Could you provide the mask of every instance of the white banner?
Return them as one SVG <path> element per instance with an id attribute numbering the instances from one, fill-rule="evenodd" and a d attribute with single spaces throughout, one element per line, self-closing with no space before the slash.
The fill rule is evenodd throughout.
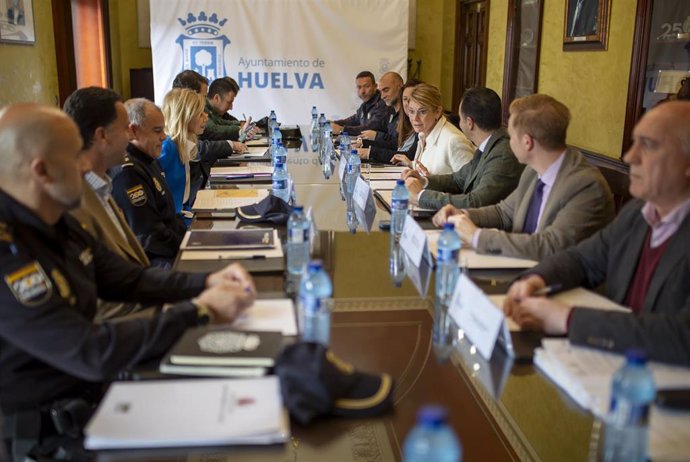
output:
<path id="1" fill-rule="evenodd" d="M 165 94 L 171 87 L 174 76 L 184 69 L 194 69 L 211 80 L 227 75 L 237 80 L 241 89 L 231 112 L 240 119 L 243 114 L 259 119 L 275 109 L 280 122 L 291 124 L 309 123 L 312 105 L 332 119 L 352 115 L 361 102 L 355 91 L 355 75 L 362 70 L 370 70 L 378 78 L 386 71 L 396 71 L 406 78 L 408 31 L 408 0 L 151 0 L 151 38 L 156 102 L 160 104 Z"/>

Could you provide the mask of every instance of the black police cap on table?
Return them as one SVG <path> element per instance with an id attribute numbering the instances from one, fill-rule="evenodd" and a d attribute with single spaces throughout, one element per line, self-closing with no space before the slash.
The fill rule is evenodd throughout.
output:
<path id="1" fill-rule="evenodd" d="M 357 371 L 353 366 L 337 357 L 332 351 L 318 343 L 301 342 L 286 347 L 276 360 L 275 372 L 280 380 L 284 402 L 292 417 L 304 424 L 311 422 L 315 417 L 328 414 L 349 417 L 369 417 L 379 415 L 391 409 L 393 402 L 394 381 L 389 374 L 370 374 Z"/>
<path id="2" fill-rule="evenodd" d="M 241 221 L 250 223 L 265 222 L 270 222 L 276 224 L 286 224 L 288 220 L 289 216 L 292 211 L 292 207 L 283 200 L 273 195 L 269 195 L 256 204 L 240 207 L 237 210 L 237 215 Z"/>

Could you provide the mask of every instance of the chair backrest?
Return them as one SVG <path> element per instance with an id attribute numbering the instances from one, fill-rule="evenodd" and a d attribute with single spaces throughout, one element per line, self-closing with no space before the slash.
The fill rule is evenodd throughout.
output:
<path id="1" fill-rule="evenodd" d="M 598 168 L 606 180 L 613 194 L 616 214 L 631 197 L 629 190 L 629 167 L 621 161 L 609 157 L 594 153 L 581 150 L 586 159 L 593 165 Z"/>

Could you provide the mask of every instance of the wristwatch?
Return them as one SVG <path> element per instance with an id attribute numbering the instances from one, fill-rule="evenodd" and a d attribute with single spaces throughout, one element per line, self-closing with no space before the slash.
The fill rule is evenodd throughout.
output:
<path id="1" fill-rule="evenodd" d="M 197 300 L 192 300 L 193 305 L 196 307 L 197 315 L 197 325 L 207 325 L 213 321 L 213 315 L 212 311 L 208 307 L 208 306 L 202 303 Z"/>

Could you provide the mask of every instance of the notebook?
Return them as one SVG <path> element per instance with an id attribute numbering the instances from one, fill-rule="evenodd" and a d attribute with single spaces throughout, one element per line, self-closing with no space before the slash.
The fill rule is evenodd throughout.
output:
<path id="1" fill-rule="evenodd" d="M 187 231 L 180 246 L 181 249 L 190 250 L 208 250 L 212 249 L 231 250 L 260 249 L 271 249 L 275 247 L 273 229 L 266 229 L 215 230 L 195 230 Z"/>
<path id="2" fill-rule="evenodd" d="M 223 210 L 233 210 L 239 207 L 255 204 L 259 202 L 268 196 L 268 190 L 264 189 L 202 189 L 197 192 L 196 198 L 192 208 L 193 212 L 213 212 Z"/>
<path id="3" fill-rule="evenodd" d="M 203 326 L 187 330 L 170 351 L 168 357 L 170 364 L 190 366 L 220 366 L 273 367 L 274 359 L 279 353 L 282 347 L 282 334 L 278 332 L 241 331 L 223 327 L 216 327 Z"/>

